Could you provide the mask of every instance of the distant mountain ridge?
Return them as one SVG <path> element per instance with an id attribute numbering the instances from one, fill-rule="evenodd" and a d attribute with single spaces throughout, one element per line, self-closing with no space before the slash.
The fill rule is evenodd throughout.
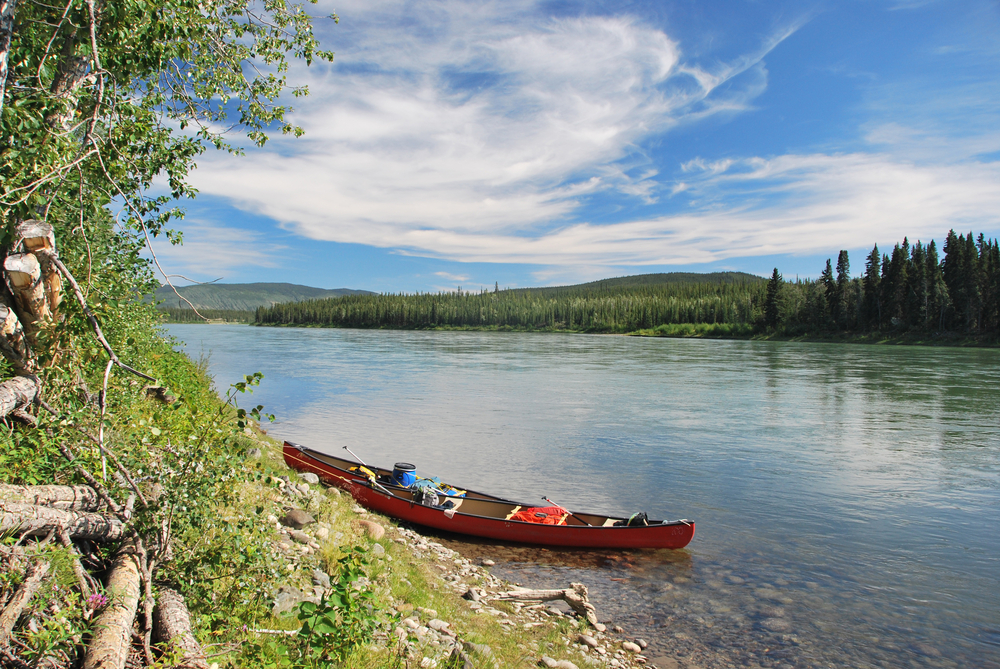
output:
<path id="1" fill-rule="evenodd" d="M 333 289 L 325 289 L 287 283 L 268 283 L 224 284 L 215 283 L 178 287 L 178 292 L 199 309 L 239 310 L 254 310 L 262 306 L 270 307 L 274 304 L 354 295 L 375 294 L 370 291 L 343 288 Z M 154 293 L 159 309 L 176 308 L 188 309 L 189 305 L 179 299 L 170 286 L 162 286 Z"/>
<path id="2" fill-rule="evenodd" d="M 576 291 L 592 289 L 597 290 L 637 286 L 650 286 L 668 284 L 704 284 L 708 283 L 723 284 L 765 282 L 767 278 L 743 272 L 728 271 L 724 272 L 701 273 L 681 272 L 656 273 L 626 276 L 604 279 L 586 283 L 563 286 L 556 286 L 544 288 L 526 288 L 517 290 Z"/>

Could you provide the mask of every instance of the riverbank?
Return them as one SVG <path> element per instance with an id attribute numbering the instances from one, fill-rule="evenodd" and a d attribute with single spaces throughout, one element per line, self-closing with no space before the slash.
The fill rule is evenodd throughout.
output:
<path id="1" fill-rule="evenodd" d="M 1000 348 L 1000 339 L 952 332 L 938 333 L 912 332 L 890 333 L 883 332 L 847 333 L 792 334 L 781 332 L 765 332 L 746 324 L 700 324 L 687 323 L 663 325 L 658 327 L 624 332 L 556 327 L 468 326 L 400 327 L 381 326 L 368 328 L 344 328 L 340 326 L 248 323 L 249 326 L 276 328 L 387 330 L 410 331 L 455 332 L 482 332 L 580 334 L 662 338 L 735 340 L 857 344 L 980 348 Z"/>
<path id="2" fill-rule="evenodd" d="M 262 437 L 250 456 L 269 473 L 261 480 L 272 502 L 265 520 L 273 529 L 275 547 L 282 557 L 285 572 L 281 584 L 274 583 L 273 617 L 263 625 L 276 630 L 298 628 L 304 601 L 321 606 L 332 595 L 331 584 L 343 577 L 344 556 L 361 555 L 367 571 L 354 583 L 374 594 L 369 603 L 378 614 L 378 631 L 346 657 L 343 666 L 379 668 L 406 666 L 428 667 L 465 666 L 466 657 L 476 666 L 516 667 L 536 665 L 566 669 L 589 666 L 627 667 L 656 666 L 666 669 L 681 666 L 671 658 L 658 658 L 655 663 L 641 653 L 647 642 L 626 637 L 623 628 L 601 624 L 592 626 L 562 602 L 505 602 L 504 594 L 516 588 L 489 573 L 490 558 L 472 560 L 430 538 L 379 515 L 367 512 L 342 491 L 320 485 L 314 474 L 297 475 L 282 465 L 279 446 Z M 255 632 L 249 631 L 246 639 L 252 644 Z"/>

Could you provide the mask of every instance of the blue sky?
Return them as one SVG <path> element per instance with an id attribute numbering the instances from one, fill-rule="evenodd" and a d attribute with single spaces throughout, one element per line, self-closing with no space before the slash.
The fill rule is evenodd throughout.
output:
<path id="1" fill-rule="evenodd" d="M 336 55 L 334 64 L 291 68 L 290 81 L 310 86 L 310 98 L 296 101 L 292 120 L 307 131 L 303 138 L 277 137 L 241 158 L 218 152 L 203 156 L 192 180 L 202 193 L 188 208 L 184 247 L 155 246 L 165 270 L 201 280 L 274 281 L 397 292 L 554 285 L 649 272 L 739 270 L 767 276 L 776 265 L 786 278 L 815 277 L 840 249 L 849 249 L 855 276 L 873 243 L 884 249 L 904 238 L 941 241 L 950 228 L 1000 236 L 1000 7 L 997 0 L 789 2 L 682 0 L 591 2 L 352 0 L 308 6 L 318 16 L 336 11 L 341 22 L 318 21 L 317 34 Z"/>

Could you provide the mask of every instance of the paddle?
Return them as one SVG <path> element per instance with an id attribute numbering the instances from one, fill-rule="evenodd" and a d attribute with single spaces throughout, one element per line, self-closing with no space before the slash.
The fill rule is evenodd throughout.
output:
<path id="1" fill-rule="evenodd" d="M 346 446 L 343 446 L 344 449 L 353 456 L 364 466 L 370 468 L 363 460 Z M 383 486 L 374 479 L 372 479 L 373 486 L 379 488 L 386 493 L 390 495 L 393 495 L 392 491 L 389 490 Z"/>
<path id="2" fill-rule="evenodd" d="M 592 525 L 581 518 L 564 507 L 563 507 L 546 496 L 542 496 L 542 499 L 556 506 L 565 510 L 568 514 L 576 519 L 588 527 L 592 527 Z"/>

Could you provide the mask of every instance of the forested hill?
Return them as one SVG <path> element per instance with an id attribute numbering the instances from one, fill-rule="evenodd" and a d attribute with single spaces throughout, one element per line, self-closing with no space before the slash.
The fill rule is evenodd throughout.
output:
<path id="1" fill-rule="evenodd" d="M 570 286 L 465 292 L 405 295 L 357 295 L 257 308 L 255 322 L 261 325 L 304 325 L 342 327 L 512 329 L 620 333 L 646 331 L 650 334 L 732 336 L 768 335 L 787 336 L 893 336 L 905 333 L 948 335 L 958 334 L 992 342 L 1000 335 L 1000 244 L 972 232 L 962 235 L 950 230 L 940 249 L 935 242 L 910 244 L 905 238 L 886 254 L 875 246 L 865 259 L 859 275 L 852 276 L 848 251 L 840 251 L 835 264 L 829 259 L 818 280 L 785 282 L 776 267 L 770 281 L 744 273 L 689 274 L 685 273 L 652 274 L 617 278 Z"/>
<path id="2" fill-rule="evenodd" d="M 342 288 L 336 289 L 324 289 L 287 283 L 220 284 L 216 283 L 179 287 L 177 291 L 199 309 L 241 311 L 247 311 L 280 303 L 363 294 L 374 294 L 367 291 Z M 161 286 L 154 294 L 161 310 L 172 308 L 188 309 L 189 305 L 179 299 L 170 286 Z"/>
<path id="3" fill-rule="evenodd" d="M 670 273 L 616 278 L 571 286 L 510 289 L 489 291 L 402 295 L 359 295 L 258 308 L 256 315 L 257 324 L 315 325 L 337 327 L 370 327 L 415 328 L 452 327 L 531 329 L 563 329 L 592 332 L 626 332 L 667 322 L 694 323 L 751 323 L 760 319 L 766 283 L 762 278 L 742 273 L 698 274 Z"/>
<path id="4" fill-rule="evenodd" d="M 587 283 L 573 285 L 544 288 L 528 288 L 523 290 L 551 293 L 582 293 L 645 286 L 653 286 L 667 284 L 726 284 L 764 282 L 765 278 L 743 272 L 722 272 L 706 273 L 672 272 L 628 276 L 604 279 Z"/>

